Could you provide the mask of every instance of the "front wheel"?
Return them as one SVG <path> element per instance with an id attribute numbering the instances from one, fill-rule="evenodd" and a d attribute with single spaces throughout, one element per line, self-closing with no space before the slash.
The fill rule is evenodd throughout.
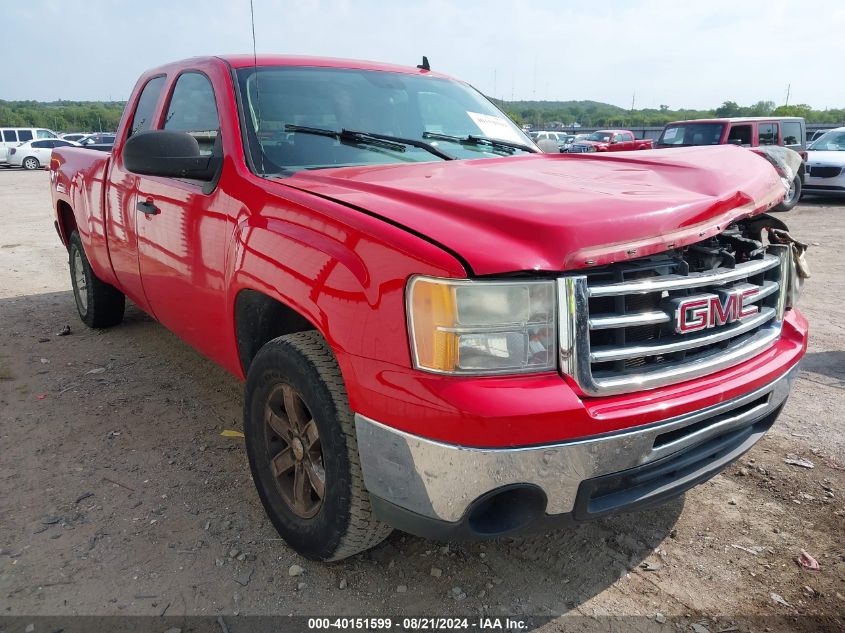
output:
<path id="1" fill-rule="evenodd" d="M 125 296 L 117 289 L 99 279 L 92 270 L 82 245 L 78 232 L 74 231 L 71 235 L 69 241 L 69 262 L 72 286 L 76 305 L 81 320 L 91 328 L 102 328 L 109 327 L 119 324 L 123 319 L 125 307 Z"/>
<path id="2" fill-rule="evenodd" d="M 23 160 L 22 165 L 26 170 L 35 170 L 39 168 L 40 164 L 38 160 L 34 157 L 27 157 Z"/>
<path id="3" fill-rule="evenodd" d="M 774 211 L 787 212 L 794 208 L 798 203 L 801 197 L 802 189 L 801 175 L 796 175 L 792 182 L 791 186 L 784 199 L 781 203 L 773 208 Z"/>
<path id="4" fill-rule="evenodd" d="M 261 348 L 249 368 L 245 392 L 244 425 L 247 453 L 254 482 L 265 510 L 279 533 L 292 548 L 307 558 L 324 561 L 339 560 L 375 546 L 390 534 L 391 528 L 373 516 L 368 493 L 364 487 L 353 419 L 341 374 L 331 349 L 317 331 L 286 335 L 270 341 Z"/>

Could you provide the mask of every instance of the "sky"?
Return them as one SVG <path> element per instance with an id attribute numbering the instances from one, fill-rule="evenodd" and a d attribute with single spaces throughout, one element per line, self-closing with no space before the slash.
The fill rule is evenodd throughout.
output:
<path id="1" fill-rule="evenodd" d="M 650 0 L 609 1 L 592 0 L 254 0 L 257 52 L 355 58 L 415 66 L 427 54 L 433 69 L 464 80 L 491 96 L 512 100 L 595 100 L 626 107 L 715 108 L 727 99 L 746 106 L 762 100 L 783 104 L 789 88 L 789 104 L 806 103 L 818 109 L 845 107 L 845 82 L 835 75 L 845 57 L 845 3 L 841 0 L 709 0 L 705 2 Z M 141 71 L 174 60 L 197 55 L 253 52 L 249 0 L 0 0 L 4 56 L 0 70 L 0 100 L 126 100 Z"/>

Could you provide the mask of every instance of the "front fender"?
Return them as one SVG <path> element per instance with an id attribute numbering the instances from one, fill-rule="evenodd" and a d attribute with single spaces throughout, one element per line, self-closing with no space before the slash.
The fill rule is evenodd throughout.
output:
<path id="1" fill-rule="evenodd" d="M 288 199 L 270 199 L 259 212 L 243 211 L 235 224 L 228 295 L 230 314 L 234 315 L 238 293 L 246 289 L 260 292 L 294 310 L 314 325 L 333 349 L 345 376 L 351 404 L 356 400 L 358 379 L 350 380 L 353 364 L 351 358 L 377 359 L 382 362 L 407 367 L 411 364 L 406 322 L 404 296 L 407 279 L 415 274 L 449 277 L 465 275 L 460 265 L 431 244 L 403 230 L 334 202 L 296 192 L 291 197 L 305 198 L 313 204 L 305 206 Z M 433 249 L 437 251 L 435 259 L 425 256 Z M 437 265 L 432 259 L 452 265 Z"/>

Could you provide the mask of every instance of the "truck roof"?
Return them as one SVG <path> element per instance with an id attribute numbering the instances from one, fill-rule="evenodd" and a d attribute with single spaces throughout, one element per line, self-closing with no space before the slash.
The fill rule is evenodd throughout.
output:
<path id="1" fill-rule="evenodd" d="M 368 61 L 321 57 L 286 55 L 275 55 L 265 54 L 254 56 L 250 54 L 232 54 L 228 55 L 204 56 L 185 59 L 169 63 L 156 69 L 152 69 L 145 74 L 152 74 L 183 67 L 188 65 L 220 59 L 236 69 L 245 68 L 255 65 L 260 66 L 298 66 L 380 71 L 407 74 L 421 74 L 454 79 L 445 74 L 414 67 Z"/>
<path id="2" fill-rule="evenodd" d="M 764 116 L 760 117 L 731 117 L 715 118 L 699 119 L 679 120 L 668 123 L 665 125 L 672 125 L 688 123 L 722 123 L 739 122 L 780 121 L 790 120 L 799 121 L 805 121 L 802 117 Z"/>

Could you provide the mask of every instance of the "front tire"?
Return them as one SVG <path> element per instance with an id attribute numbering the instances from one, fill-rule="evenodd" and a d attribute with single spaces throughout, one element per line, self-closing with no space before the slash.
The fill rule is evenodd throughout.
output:
<path id="1" fill-rule="evenodd" d="M 36 170 L 40 168 L 40 162 L 34 157 L 27 157 L 22 161 L 22 166 L 27 170 Z"/>
<path id="2" fill-rule="evenodd" d="M 796 175 L 793 181 L 789 191 L 783 201 L 779 205 L 775 206 L 773 210 L 779 212 L 787 212 L 794 208 L 798 203 L 802 194 L 802 186 L 803 184 L 800 175 Z"/>
<path id="3" fill-rule="evenodd" d="M 94 274 L 83 248 L 78 232 L 74 230 L 69 240 L 69 264 L 73 291 L 77 309 L 81 320 L 91 328 L 105 328 L 119 324 L 123 319 L 125 307 L 125 295 L 112 286 L 102 281 Z"/>
<path id="4" fill-rule="evenodd" d="M 364 487 L 353 419 L 341 373 L 331 350 L 319 333 L 308 331 L 283 336 L 270 341 L 261 348 L 249 368 L 245 392 L 244 425 L 247 453 L 254 482 L 265 510 L 278 532 L 291 547 L 307 558 L 323 561 L 340 560 L 375 546 L 393 531 L 373 515 L 368 493 Z"/>

